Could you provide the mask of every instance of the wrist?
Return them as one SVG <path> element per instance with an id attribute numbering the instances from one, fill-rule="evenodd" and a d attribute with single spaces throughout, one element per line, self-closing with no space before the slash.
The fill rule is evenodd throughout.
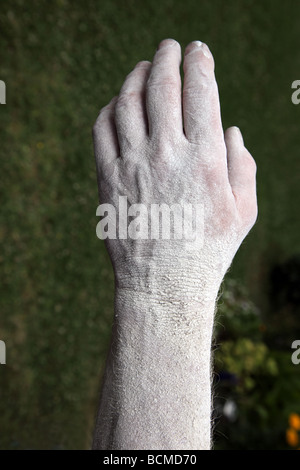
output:
<path id="1" fill-rule="evenodd" d="M 194 255 L 187 257 L 180 254 L 168 253 L 165 252 L 161 255 L 144 256 L 127 258 L 123 260 L 118 260 L 117 265 L 114 265 L 115 279 L 115 286 L 118 291 L 130 292 L 135 295 L 142 296 L 144 295 L 147 301 L 157 301 L 162 305 L 168 306 L 170 304 L 184 310 L 190 309 L 194 306 L 198 307 L 215 302 L 224 273 L 221 268 L 217 274 L 210 263 L 204 263 L 202 259 Z"/>
<path id="2" fill-rule="evenodd" d="M 198 344 L 199 339 L 205 340 L 206 347 L 210 350 L 211 335 L 213 324 L 215 309 L 216 296 L 210 292 L 209 296 L 203 293 L 200 288 L 196 289 L 194 285 L 188 289 L 186 282 L 183 289 L 181 281 L 178 277 L 171 279 L 161 279 L 157 274 L 156 278 L 148 278 L 147 286 L 140 287 L 134 279 L 134 286 L 116 287 L 115 294 L 115 323 L 119 332 L 125 331 L 137 332 L 137 338 L 144 343 L 150 339 L 150 345 L 152 337 L 159 338 L 183 345 L 183 336 L 189 341 L 195 338 L 195 344 Z"/>

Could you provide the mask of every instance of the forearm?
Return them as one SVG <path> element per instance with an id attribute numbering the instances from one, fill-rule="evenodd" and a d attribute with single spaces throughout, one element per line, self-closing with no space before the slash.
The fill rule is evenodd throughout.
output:
<path id="1" fill-rule="evenodd" d="M 173 282 L 157 277 L 147 282 L 147 289 L 137 289 L 120 287 L 116 288 L 115 309 L 115 319 L 110 353 L 107 363 L 97 424 L 94 439 L 94 448 L 111 449 L 208 449 L 210 445 L 211 413 L 211 340 L 214 312 L 214 300 L 206 293 L 197 290 L 191 272 L 187 269 L 185 274 L 189 275 L 190 285 L 183 286 L 185 279 L 180 279 L 180 275 L 173 278 Z"/>

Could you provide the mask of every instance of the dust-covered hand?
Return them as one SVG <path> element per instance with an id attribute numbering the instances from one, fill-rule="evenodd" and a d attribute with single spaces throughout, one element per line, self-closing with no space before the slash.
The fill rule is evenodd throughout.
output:
<path id="1" fill-rule="evenodd" d="M 94 137 L 100 196 L 101 203 L 110 203 L 117 209 L 116 228 L 116 239 L 105 239 L 115 270 L 117 280 L 127 288 L 137 282 L 146 286 L 152 274 L 159 277 L 162 282 L 174 263 L 174 283 L 176 283 L 176 272 L 184 288 L 184 272 L 195 284 L 196 289 L 211 290 L 213 296 L 244 237 L 255 222 L 257 211 L 255 182 L 256 164 L 246 149 L 239 129 L 235 127 L 228 129 L 224 135 L 221 119 L 218 91 L 214 73 L 214 60 L 207 46 L 199 41 L 189 44 L 185 51 L 183 93 L 180 75 L 181 47 L 175 40 L 163 40 L 155 54 L 153 62 L 140 62 L 127 77 L 118 97 L 114 98 L 100 113 L 94 127 Z M 175 204 L 180 206 L 187 226 L 193 225 L 197 235 L 194 245 L 183 236 L 174 240 L 174 228 L 171 223 L 170 239 L 151 238 L 156 234 L 151 209 L 163 204 L 172 211 Z M 139 207 L 133 205 L 143 204 L 147 211 L 148 219 L 140 219 L 143 223 L 138 238 L 138 232 L 130 234 L 130 228 L 126 238 L 119 238 L 119 225 L 120 195 L 127 204 L 128 214 L 136 215 Z M 183 210 L 186 204 L 192 205 L 194 211 L 189 214 Z M 195 219 L 197 206 L 200 229 L 189 217 Z M 130 222 L 123 219 L 123 225 Z M 191 283 L 187 280 L 187 290 Z"/>

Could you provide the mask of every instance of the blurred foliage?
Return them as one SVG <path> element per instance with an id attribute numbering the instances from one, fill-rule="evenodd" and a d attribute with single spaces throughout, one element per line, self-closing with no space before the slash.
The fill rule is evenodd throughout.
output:
<path id="1" fill-rule="evenodd" d="M 291 349 L 278 350 L 276 343 L 269 342 L 267 346 L 265 337 L 268 331 L 268 324 L 264 323 L 262 314 L 255 304 L 250 300 L 247 290 L 236 281 L 228 278 L 224 284 L 216 320 L 214 366 L 215 364 L 215 408 L 214 412 L 215 424 L 215 449 L 286 449 L 290 442 L 296 442 L 294 430 L 287 433 L 286 429 L 290 413 L 292 413 L 294 426 L 299 425 L 295 413 L 299 408 L 300 374 L 296 372 L 295 366 L 291 361 Z"/>
<path id="2" fill-rule="evenodd" d="M 278 375 L 278 368 L 274 358 L 270 357 L 270 353 L 266 345 L 261 342 L 254 342 L 251 340 L 246 338 L 242 338 L 235 341 L 228 341 L 224 342 L 221 348 L 221 354 L 218 354 L 223 363 L 223 367 L 240 379 L 237 388 L 238 392 L 249 391 L 255 387 L 255 381 L 252 377 L 260 374 L 271 375 Z"/>

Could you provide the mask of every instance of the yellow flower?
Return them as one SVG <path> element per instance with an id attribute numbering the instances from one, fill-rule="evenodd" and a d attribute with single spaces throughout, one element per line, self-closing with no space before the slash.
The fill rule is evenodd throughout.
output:
<path id="1" fill-rule="evenodd" d="M 289 417 L 289 423 L 290 427 L 294 429 L 295 430 L 299 431 L 300 429 L 300 416 L 298 414 L 294 413 L 291 413 Z"/>
<path id="2" fill-rule="evenodd" d="M 298 445 L 299 439 L 297 432 L 292 428 L 288 428 L 286 432 L 286 438 L 287 442 L 290 446 L 294 447 Z"/>

